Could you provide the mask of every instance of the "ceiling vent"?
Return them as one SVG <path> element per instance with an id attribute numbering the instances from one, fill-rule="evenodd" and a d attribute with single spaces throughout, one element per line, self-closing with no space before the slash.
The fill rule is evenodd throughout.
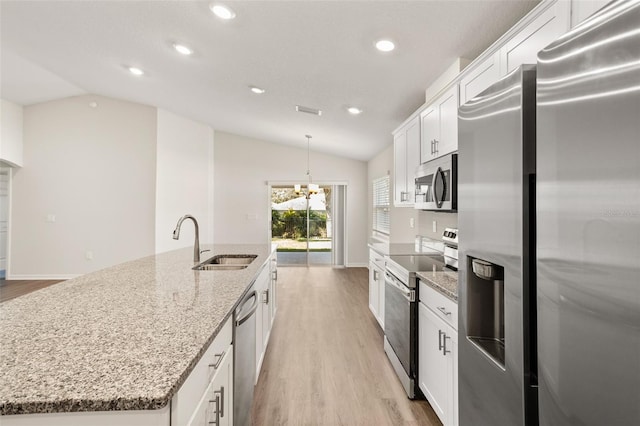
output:
<path id="1" fill-rule="evenodd" d="M 312 114 L 314 115 L 321 116 L 322 112 L 321 110 L 303 106 L 299 105 L 296 105 L 296 111 L 304 113 Z"/>

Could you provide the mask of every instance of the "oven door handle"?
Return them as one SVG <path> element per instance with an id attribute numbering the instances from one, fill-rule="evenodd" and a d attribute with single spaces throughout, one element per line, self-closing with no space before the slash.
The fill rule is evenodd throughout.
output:
<path id="1" fill-rule="evenodd" d="M 385 273 L 385 283 L 388 284 L 396 289 L 401 292 L 408 301 L 412 301 L 412 293 L 410 290 L 406 290 L 405 286 L 404 285 L 397 282 L 395 278 L 388 273 Z"/>

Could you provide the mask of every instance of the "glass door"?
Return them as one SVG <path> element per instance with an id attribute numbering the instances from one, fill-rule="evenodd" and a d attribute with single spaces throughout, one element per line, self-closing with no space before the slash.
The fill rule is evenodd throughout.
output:
<path id="1" fill-rule="evenodd" d="M 320 186 L 318 192 L 314 194 L 308 194 L 305 187 L 301 188 L 301 192 L 296 192 L 293 185 L 271 186 L 271 237 L 273 242 L 278 244 L 277 254 L 278 264 L 286 266 L 331 265 L 333 244 L 332 232 L 331 197 L 331 186 Z"/>

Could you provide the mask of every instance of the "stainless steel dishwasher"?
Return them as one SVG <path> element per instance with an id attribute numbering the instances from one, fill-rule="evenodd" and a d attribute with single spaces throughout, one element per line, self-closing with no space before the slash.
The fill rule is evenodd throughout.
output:
<path id="1" fill-rule="evenodd" d="M 256 363 L 256 329 L 255 312 L 258 306 L 258 299 L 254 284 L 240 303 L 234 312 L 234 426 L 246 426 L 251 424 L 251 411 L 255 381 Z"/>

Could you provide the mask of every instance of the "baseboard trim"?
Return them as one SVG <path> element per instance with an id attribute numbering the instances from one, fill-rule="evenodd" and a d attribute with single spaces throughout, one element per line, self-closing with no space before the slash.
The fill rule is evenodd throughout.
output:
<path id="1" fill-rule="evenodd" d="M 358 267 L 366 268 L 369 266 L 368 263 L 350 263 L 345 267 L 349 268 L 353 268 Z"/>
<path id="2" fill-rule="evenodd" d="M 78 277 L 83 274 L 58 275 L 52 274 L 54 275 L 44 275 L 12 274 L 7 276 L 6 280 L 66 280 Z"/>

